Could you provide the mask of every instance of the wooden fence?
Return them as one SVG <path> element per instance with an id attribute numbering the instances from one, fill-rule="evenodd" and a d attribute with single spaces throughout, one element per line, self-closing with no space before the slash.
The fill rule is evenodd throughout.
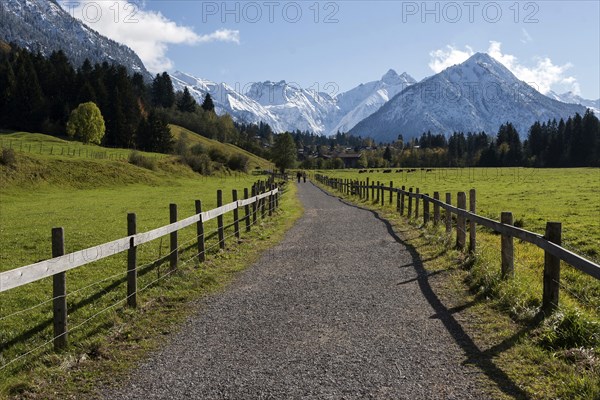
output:
<path id="1" fill-rule="evenodd" d="M 456 247 L 461 250 L 466 249 L 467 221 L 469 226 L 469 251 L 474 252 L 476 248 L 476 224 L 481 225 L 501 234 L 501 276 L 506 279 L 514 275 L 514 260 L 513 237 L 535 245 L 545 252 L 543 279 L 542 311 L 549 315 L 559 304 L 560 261 L 562 260 L 578 270 L 600 280 L 600 266 L 592 261 L 561 247 L 561 222 L 547 222 L 545 235 L 532 232 L 513 226 L 513 217 L 511 212 L 502 212 L 500 222 L 476 214 L 476 192 L 473 188 L 469 192 L 469 207 L 467 211 L 467 196 L 465 192 L 457 192 L 457 206 L 451 205 L 452 193 L 445 193 L 445 202 L 440 200 L 440 192 L 434 192 L 432 197 L 427 193 L 420 193 L 419 188 L 394 188 L 392 181 L 387 187 L 381 182 L 369 182 L 368 177 L 365 181 L 333 178 L 318 174 L 314 176 L 318 182 L 346 194 L 358 196 L 360 199 L 371 200 L 384 206 L 386 198 L 385 193 L 389 192 L 388 203 L 393 204 L 394 192 L 396 196 L 396 208 L 399 213 L 408 217 L 420 218 L 420 206 L 422 206 L 422 217 L 424 226 L 432 221 L 437 226 L 441 220 L 440 208 L 445 210 L 445 228 L 448 235 L 452 233 L 452 214 L 456 215 Z M 430 212 L 433 205 L 433 216 Z"/>
<path id="2" fill-rule="evenodd" d="M 217 219 L 218 244 L 221 249 L 225 248 L 225 229 L 233 225 L 235 238 L 240 239 L 240 223 L 245 224 L 245 232 L 250 232 L 252 224 L 257 222 L 257 218 L 264 218 L 271 215 L 279 206 L 281 187 L 271 180 L 258 182 L 252 187 L 251 198 L 247 187 L 244 191 L 244 199 L 238 199 L 237 190 L 232 190 L 233 202 L 222 205 L 222 190 L 217 190 L 217 208 L 202 212 L 202 204 L 200 200 L 195 200 L 196 214 L 178 221 L 177 204 L 170 204 L 170 224 L 145 232 L 137 233 L 135 212 L 127 215 L 127 236 L 113 241 L 68 254 L 64 254 L 64 231 L 62 227 L 52 228 L 52 258 L 32 264 L 0 273 L 0 292 L 20 287 L 47 277 L 53 277 L 53 307 L 54 347 L 57 351 L 68 345 L 66 271 L 74 269 L 123 252 L 127 251 L 127 304 L 131 307 L 137 307 L 137 250 L 138 246 L 168 235 L 170 239 L 169 265 L 172 272 L 177 269 L 179 259 L 178 230 L 197 224 L 197 255 L 199 263 L 206 259 L 204 223 L 213 219 Z M 233 211 L 233 224 L 224 227 L 223 216 Z M 243 210 L 244 214 L 240 219 L 239 210 Z"/>

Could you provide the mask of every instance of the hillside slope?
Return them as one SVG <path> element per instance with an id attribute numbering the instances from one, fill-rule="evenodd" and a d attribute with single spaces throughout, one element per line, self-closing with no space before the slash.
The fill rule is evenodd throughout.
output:
<path id="1" fill-rule="evenodd" d="M 173 136 L 175 140 L 178 140 L 182 134 L 185 134 L 190 145 L 200 144 L 207 149 L 211 148 L 217 148 L 219 149 L 229 156 L 236 153 L 247 156 L 249 160 L 249 166 L 248 171 L 251 171 L 255 169 L 271 169 L 273 164 L 267 160 L 229 143 L 224 143 L 211 139 L 207 138 L 187 129 L 177 125 L 169 125 Z"/>
<path id="2" fill-rule="evenodd" d="M 92 145 L 88 145 L 38 133 L 17 132 L 6 134 L 0 134 L 0 147 L 13 150 L 15 154 L 14 162 L 6 163 L 0 158 L 0 189 L 4 190 L 15 189 L 57 187 L 81 189 L 134 184 L 144 184 L 154 186 L 167 185 L 175 178 L 196 178 L 201 176 L 180 161 L 178 156 L 155 153 L 139 152 L 143 156 L 152 160 L 155 166 L 154 170 L 143 168 L 129 163 L 129 156 L 132 150 L 108 148 Z M 217 148 L 229 156 L 233 154 L 243 154 L 249 158 L 249 171 L 256 169 L 266 169 L 270 165 L 268 161 L 230 144 L 225 144 L 206 138 L 178 126 L 170 126 L 176 141 L 185 131 L 190 145 L 201 143 L 206 149 Z"/>

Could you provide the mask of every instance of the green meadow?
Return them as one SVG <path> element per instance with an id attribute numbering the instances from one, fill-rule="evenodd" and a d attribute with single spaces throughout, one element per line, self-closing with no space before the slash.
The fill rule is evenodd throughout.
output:
<path id="1" fill-rule="evenodd" d="M 539 309 L 542 297 L 544 252 L 533 245 L 515 240 L 515 277 L 507 280 L 501 279 L 500 236 L 482 227 L 477 227 L 477 250 L 473 256 L 454 250 L 455 231 L 447 237 L 443 224 L 423 226 L 421 205 L 420 219 L 401 217 L 386 193 L 385 206 L 351 196 L 344 196 L 366 207 L 378 210 L 400 230 L 404 239 L 418 251 L 431 276 L 439 276 L 437 291 L 449 308 L 454 309 L 464 329 L 468 331 L 481 349 L 489 349 L 478 356 L 497 367 L 513 382 L 523 389 L 527 398 L 542 399 L 570 398 L 579 399 L 600 399 L 600 281 L 577 270 L 565 263 L 561 262 L 560 303 L 558 311 L 546 318 L 540 318 Z M 334 178 L 378 181 L 388 186 L 412 188 L 431 195 L 437 190 L 444 201 L 446 192 L 452 193 L 452 203 L 456 205 L 456 192 L 477 189 L 477 214 L 499 220 L 501 211 L 512 211 L 516 225 L 544 235 L 546 221 L 562 222 L 562 246 L 598 263 L 600 257 L 600 169 L 586 168 L 577 169 L 467 168 L 461 169 L 435 169 L 386 173 L 381 171 L 360 174 L 355 170 L 316 172 Z M 494 397 L 511 398 L 496 390 Z"/>
<path id="2" fill-rule="evenodd" d="M 171 273 L 167 262 L 161 262 L 170 252 L 168 236 L 138 247 L 138 266 L 139 312 L 125 309 L 127 255 L 126 251 L 67 272 L 67 300 L 69 311 L 69 350 L 57 356 L 52 351 L 52 278 L 47 278 L 0 294 L 0 396 L 20 398 L 32 393 L 47 393 L 50 388 L 62 385 L 60 372 L 66 365 L 75 370 L 70 379 L 80 379 L 103 363 L 82 363 L 82 359 L 112 360 L 108 375 L 118 370 L 156 344 L 156 337 L 171 330 L 174 322 L 182 319 L 189 301 L 219 288 L 234 274 L 256 258 L 260 252 L 273 243 L 301 213 L 291 185 L 282 199 L 282 207 L 273 218 L 259 219 L 250 234 L 241 223 L 242 239 L 238 244 L 231 227 L 225 231 L 227 251 L 219 250 L 216 235 L 216 219 L 205 224 L 207 262 L 198 264 L 195 225 L 179 231 L 180 267 L 177 273 Z M 140 154 L 156 159 L 156 170 L 145 169 L 127 162 L 129 151 L 87 146 L 35 134 L 15 133 L 0 136 L 0 143 L 12 142 L 16 158 L 10 165 L 0 164 L 0 272 L 51 258 L 50 232 L 53 227 L 64 227 L 66 253 L 76 251 L 127 236 L 127 213 L 136 212 L 138 233 L 169 224 L 169 203 L 177 203 L 179 219 L 194 215 L 196 200 L 202 200 L 203 211 L 217 207 L 217 190 L 222 190 L 224 203 L 231 202 L 234 188 L 243 199 L 243 189 L 266 176 L 223 170 L 211 176 L 198 175 L 174 157 L 148 153 Z M 115 152 L 113 157 L 79 157 L 79 147 L 85 153 Z M 254 156 L 251 166 L 260 168 L 270 165 L 267 161 Z M 192 141 L 208 146 L 214 144 L 189 133 Z M 226 226 L 233 222 L 233 214 L 229 213 L 223 218 Z M 69 380 L 73 393 L 81 393 L 81 388 Z M 232 146 L 227 146 L 227 153 L 244 152 Z M 42 154 L 34 152 L 38 140 L 42 145 Z M 51 153 L 44 150 L 52 142 L 57 143 Z M 65 148 L 62 155 L 56 153 L 60 147 Z M 16 143 L 24 140 L 23 150 Z M 130 355 L 120 357 L 119 352 Z"/>
<path id="3" fill-rule="evenodd" d="M 446 192 L 452 193 L 452 201 L 456 205 L 456 192 L 463 191 L 468 194 L 470 189 L 477 189 L 477 213 L 499 221 L 501 212 L 508 211 L 513 212 L 513 218 L 525 229 L 535 232 L 544 233 L 546 222 L 551 221 L 562 222 L 563 245 L 568 248 L 596 261 L 600 261 L 600 168 L 550 169 L 514 168 L 462 168 L 460 169 L 433 169 L 429 172 L 419 169 L 413 173 L 402 172 L 382 173 L 380 169 L 375 173 L 358 174 L 356 170 L 335 170 L 319 171 L 325 175 L 338 178 L 379 181 L 388 186 L 392 181 L 394 187 L 419 188 L 421 193 L 440 192 L 440 197 L 444 201 Z"/>

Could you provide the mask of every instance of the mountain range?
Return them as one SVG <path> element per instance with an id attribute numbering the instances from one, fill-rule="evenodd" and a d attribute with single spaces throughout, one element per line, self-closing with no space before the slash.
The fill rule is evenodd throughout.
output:
<path id="1" fill-rule="evenodd" d="M 502 64 L 487 54 L 476 53 L 463 63 L 449 67 L 441 72 L 407 88 L 384 105 L 376 112 L 357 124 L 349 133 L 356 135 L 370 136 L 379 141 L 392 141 L 400 134 L 410 137 L 428 131 L 448 134 L 454 131 L 495 133 L 501 124 L 511 122 L 521 135 L 526 135 L 530 126 L 536 121 L 546 121 L 550 119 L 568 118 L 578 112 L 583 115 L 587 108 L 577 104 L 568 104 L 545 96 L 524 82 L 519 80 Z"/>
<path id="2" fill-rule="evenodd" d="M 198 102 L 202 102 L 207 92 L 211 94 L 217 113 L 228 113 L 239 121 L 254 123 L 263 122 L 267 123 L 277 132 L 302 130 L 320 134 L 334 134 L 339 131 L 346 132 L 357 123 L 377 110 L 391 98 L 416 81 L 406 73 L 399 75 L 393 70 L 389 70 L 380 80 L 367 83 L 333 97 L 324 92 L 301 88 L 294 84 L 290 84 L 285 81 L 273 82 L 269 81 L 250 84 L 247 90 L 235 89 L 224 83 L 217 83 L 199 78 L 177 71 L 171 75 L 175 90 L 183 90 L 186 86 Z"/>
<path id="3" fill-rule="evenodd" d="M 559 95 L 553 92 L 544 95 L 518 79 L 505 67 L 487 54 L 478 53 L 462 63 L 448 68 L 419 82 L 406 73 L 399 74 L 391 69 L 378 80 L 362 84 L 350 90 L 333 96 L 322 91 L 301 88 L 285 81 L 254 83 L 244 88 L 234 88 L 225 83 L 218 83 L 181 72 L 171 73 L 174 88 L 182 91 L 186 86 L 198 102 L 202 102 L 207 93 L 211 93 L 217 114 L 229 113 L 237 122 L 268 123 L 275 132 L 299 130 L 328 135 L 343 131 L 385 142 L 396 140 L 399 134 L 408 139 L 427 131 L 448 134 L 454 131 L 495 133 L 503 122 L 512 122 L 523 137 L 530 125 L 537 120 L 565 118 L 576 113 L 583 114 L 589 106 L 597 115 L 600 110 L 600 100 L 586 100 L 570 92 Z M 139 72 L 149 81 L 153 78 L 138 56 L 129 48 L 103 36 L 71 16 L 54 0 L 0 0 L 0 39 L 45 55 L 57 50 L 63 50 L 76 68 L 87 58 L 93 63 L 109 62 L 126 66 L 130 72 Z"/>

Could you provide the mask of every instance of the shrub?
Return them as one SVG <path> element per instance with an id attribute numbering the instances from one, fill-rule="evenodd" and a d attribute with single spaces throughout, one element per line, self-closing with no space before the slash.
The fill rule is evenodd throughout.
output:
<path id="1" fill-rule="evenodd" d="M 11 148 L 2 148 L 2 152 L 0 158 L 0 164 L 8 166 L 13 167 L 16 165 L 16 155 L 15 151 Z"/>
<path id="2" fill-rule="evenodd" d="M 182 161 L 186 163 L 192 170 L 198 173 L 205 175 L 209 175 L 213 172 L 213 167 L 211 159 L 208 155 L 204 154 L 198 155 L 190 154 L 184 157 L 183 157 Z"/>
<path id="3" fill-rule="evenodd" d="M 187 133 L 183 132 L 175 143 L 174 149 L 175 153 L 176 154 L 182 156 L 186 154 L 188 150 L 189 145 L 189 141 Z"/>
<path id="4" fill-rule="evenodd" d="M 209 153 L 210 159 L 218 163 L 225 164 L 227 163 L 228 159 L 227 153 L 226 155 L 225 152 L 218 148 L 214 147 L 210 148 Z"/>
<path id="5" fill-rule="evenodd" d="M 200 155 L 205 153 L 206 151 L 203 145 L 199 143 L 190 148 L 190 153 L 193 155 Z"/>
<path id="6" fill-rule="evenodd" d="M 228 168 L 232 170 L 247 172 L 249 159 L 246 155 L 240 154 L 233 154 L 229 159 L 227 163 Z"/>
<path id="7" fill-rule="evenodd" d="M 156 170 L 156 160 L 152 158 L 143 155 L 136 151 L 134 151 L 129 154 L 128 162 L 132 164 L 144 168 L 151 170 Z"/>

